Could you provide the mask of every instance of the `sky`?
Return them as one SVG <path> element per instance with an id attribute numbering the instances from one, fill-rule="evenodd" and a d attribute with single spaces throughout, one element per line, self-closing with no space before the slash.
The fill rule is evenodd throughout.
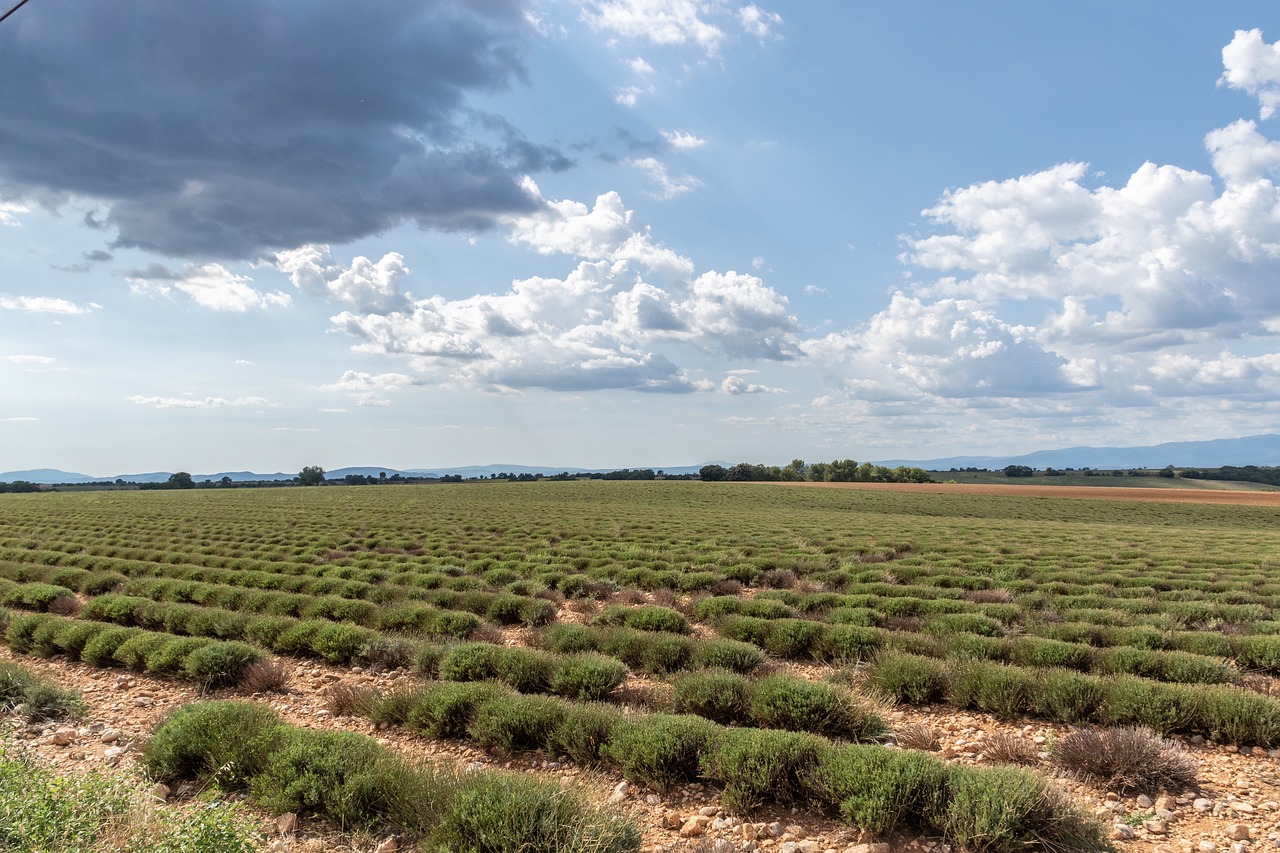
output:
<path id="1" fill-rule="evenodd" d="M 1126 446 L 1273 433 L 1280 421 L 1280 23 L 1274 3 L 1082 0 L 1078 3 L 675 0 L 235 0 L 195 4 L 153 0 L 32 0 L 0 25 L 0 471 L 48 467 L 102 476 L 145 471 L 292 471 L 306 465 L 410 468 L 499 463 L 593 468 L 1008 454 L 1075 445 Z"/>

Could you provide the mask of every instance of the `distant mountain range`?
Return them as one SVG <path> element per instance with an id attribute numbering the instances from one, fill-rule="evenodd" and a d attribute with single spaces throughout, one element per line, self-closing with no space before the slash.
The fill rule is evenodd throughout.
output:
<path id="1" fill-rule="evenodd" d="M 1156 445 L 1131 447 L 1090 447 L 1084 446 L 1039 451 L 1017 456 L 961 456 L 924 460 L 887 460 L 879 463 L 887 466 L 908 465 L 936 471 L 970 467 L 1000 469 L 1010 465 L 1022 465 L 1039 469 L 1048 468 L 1141 469 L 1162 468 L 1169 464 L 1181 468 L 1198 467 L 1203 468 L 1247 465 L 1280 466 L 1280 435 L 1268 434 L 1232 439 L 1164 443 Z"/>
<path id="2" fill-rule="evenodd" d="M 596 468 L 556 467 L 507 464 L 421 469 L 398 469 L 387 467 L 349 467 L 325 471 L 327 480 L 340 480 L 348 475 L 377 476 L 385 473 L 388 478 L 398 474 L 406 477 L 438 477 L 458 475 L 467 478 L 485 478 L 498 473 L 554 475 L 565 472 L 576 474 L 601 473 L 620 469 L 610 467 Z M 44 468 L 16 471 L 0 472 L 0 482 L 24 481 L 43 484 L 81 484 L 93 482 L 111 482 L 118 479 L 133 483 L 151 483 L 166 482 L 173 472 L 153 472 L 104 476 L 97 477 L 75 472 Z M 276 481 L 293 480 L 297 473 L 259 473 L 247 471 L 228 471 L 206 474 L 192 473 L 192 478 L 196 483 L 208 480 L 216 482 L 226 477 L 235 482 Z M 696 473 L 701 466 L 629 466 L 633 468 L 659 470 L 674 474 Z"/>
<path id="3" fill-rule="evenodd" d="M 1168 443 L 1135 447 L 1077 447 L 1040 451 L 1017 456 L 960 456 L 923 460 L 870 460 L 886 466 L 908 465 L 932 471 L 946 471 L 952 468 L 978 468 L 999 469 L 1011 465 L 1024 465 L 1034 468 L 1090 468 L 1099 469 L 1162 468 L 1167 465 L 1206 468 L 1233 465 L 1280 466 L 1280 435 L 1268 434 L 1240 438 Z M 327 479 L 340 480 L 348 475 L 377 476 L 384 472 L 389 477 L 399 474 L 408 477 L 436 477 L 459 475 L 465 478 L 487 477 L 498 473 L 554 475 L 559 473 L 584 474 L 612 471 L 618 468 L 577 468 L 498 464 L 442 468 L 398 469 L 383 467 L 349 467 L 326 471 Z M 73 484 L 118 480 L 139 483 L 167 482 L 172 472 L 155 472 L 97 477 L 54 469 L 33 469 L 21 471 L 0 472 L 0 482 L 25 481 L 44 484 Z M 235 482 L 292 480 L 297 474 L 278 472 L 266 474 L 246 471 L 231 471 L 208 474 L 192 474 L 195 481 L 230 479 Z M 696 473 L 701 466 L 641 466 L 631 468 L 661 470 L 673 474 Z M 733 463 L 717 462 L 727 467 Z"/>

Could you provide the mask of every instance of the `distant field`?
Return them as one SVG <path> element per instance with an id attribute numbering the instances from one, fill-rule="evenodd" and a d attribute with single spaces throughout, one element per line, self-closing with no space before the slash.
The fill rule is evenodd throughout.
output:
<path id="1" fill-rule="evenodd" d="M 1142 725 L 1234 743 L 1280 747 L 1280 620 L 1280 495 L 1261 492 L 1105 489 L 1010 485 L 828 485 L 578 481 L 411 486 L 0 495 L 0 602 L 12 610 L 5 640 L 14 652 L 69 658 L 181 678 L 237 680 L 236 665 L 269 653 L 359 667 L 414 666 L 424 679 L 412 711 L 400 693 L 363 706 L 426 737 L 460 738 L 501 754 L 541 748 L 642 782 L 679 783 L 709 778 L 742 808 L 797 793 L 763 783 L 743 793 L 739 756 L 715 766 L 686 762 L 655 769 L 639 756 L 669 721 L 660 711 L 695 715 L 702 744 L 727 736 L 722 724 L 798 731 L 844 743 L 889 736 L 871 692 L 923 707 L 984 712 L 1008 720 Z M 599 725 L 586 744 L 565 741 L 553 720 Z"/>
<path id="2" fill-rule="evenodd" d="M 1120 488 L 1251 491 L 1274 492 L 1280 493 L 1280 489 L 1266 484 L 1240 481 L 1164 478 L 1156 476 L 1087 476 L 1076 473 L 1067 473 L 1060 476 L 1047 476 L 1041 471 L 1031 477 L 1011 478 L 998 471 L 988 472 L 965 472 L 933 471 L 929 474 L 938 482 L 953 480 L 957 483 L 968 484 L 1034 485 L 1051 487 Z"/>

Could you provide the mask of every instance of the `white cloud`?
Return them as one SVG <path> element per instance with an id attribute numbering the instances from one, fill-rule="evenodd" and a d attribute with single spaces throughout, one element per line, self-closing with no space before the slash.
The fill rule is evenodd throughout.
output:
<path id="1" fill-rule="evenodd" d="M 681 130 L 667 131 L 663 130 L 661 133 L 671 147 L 677 150 L 690 150 L 702 147 L 706 145 L 706 140 L 695 135 Z"/>
<path id="2" fill-rule="evenodd" d="M 134 293 L 151 293 L 166 297 L 175 289 L 183 293 L 200 306 L 213 310 L 243 313 L 251 309 L 263 309 L 274 306 L 287 306 L 292 302 L 289 295 L 278 290 L 270 293 L 261 292 L 250 286 L 252 279 L 235 273 L 218 263 L 197 264 L 186 263 L 180 271 L 172 271 L 158 264 L 153 264 L 144 269 L 130 271 L 124 275 Z"/>
<path id="3" fill-rule="evenodd" d="M 329 385 L 321 386 L 321 390 L 349 393 L 357 399 L 357 404 L 361 406 L 389 406 L 391 401 L 382 396 L 388 392 L 414 383 L 413 377 L 398 373 L 372 374 L 348 370 L 335 382 Z"/>
<path id="4" fill-rule="evenodd" d="M 407 295 L 400 292 L 400 284 L 410 272 L 401 254 L 394 252 L 386 253 L 376 263 L 363 256 L 356 256 L 348 267 L 332 262 L 328 245 L 307 245 L 296 249 L 277 253 L 275 257 L 275 267 L 287 276 L 296 288 L 310 294 L 349 304 L 356 310 L 364 312 L 381 312 L 393 310 L 406 304 Z"/>
<path id="5" fill-rule="evenodd" d="M 20 226 L 21 222 L 15 215 L 28 212 L 28 208 L 20 204 L 9 202 L 0 202 L 0 227 L 15 227 Z"/>
<path id="6" fill-rule="evenodd" d="M 255 396 L 250 396 L 233 399 L 214 397 L 197 398 L 191 397 L 171 397 L 132 395 L 127 400 L 137 405 L 145 405 L 160 409 L 177 408 L 190 409 L 209 408 L 244 407 L 259 407 L 271 405 L 266 398 Z"/>
<path id="7" fill-rule="evenodd" d="M 750 34 L 762 40 L 775 35 L 773 29 L 782 24 L 782 18 L 779 14 L 767 11 L 762 9 L 753 2 L 739 9 L 739 21 L 744 30 Z"/>
<path id="8" fill-rule="evenodd" d="M 564 278 L 534 277 L 514 282 L 508 291 L 453 300 L 438 296 L 418 300 L 399 310 L 376 312 L 345 311 L 333 318 L 333 325 L 359 339 L 354 351 L 405 358 L 411 366 L 414 381 L 477 387 L 499 392 L 534 387 L 562 390 L 619 389 L 677 392 L 720 390 L 716 383 L 691 376 L 665 354 L 674 347 L 737 358 L 790 359 L 797 353 L 797 321 L 787 313 L 787 300 L 754 276 L 710 271 L 691 279 L 693 263 L 654 241 L 615 192 L 598 196 L 593 207 L 572 200 L 544 201 L 538 214 L 509 220 L 512 243 L 527 245 L 544 254 L 566 254 L 579 260 Z M 353 383 L 366 383 L 362 375 L 348 375 Z M 741 391 L 750 383 L 729 383 Z"/>
<path id="9" fill-rule="evenodd" d="M 1246 120 L 1239 120 L 1226 127 L 1212 131 L 1206 136 L 1205 145 L 1211 155 L 1215 171 L 1229 183 L 1245 184 L 1257 181 L 1280 166 L 1280 143 L 1269 140 L 1258 133 L 1256 123 Z"/>
<path id="10" fill-rule="evenodd" d="M 698 179 L 688 175 L 683 175 L 676 177 L 669 174 L 664 164 L 652 157 L 629 160 L 628 164 L 647 173 L 659 188 L 657 198 L 668 199 L 676 197 L 689 191 L 701 183 Z"/>
<path id="11" fill-rule="evenodd" d="M 16 355 L 0 356 L 0 360 L 16 364 L 42 366 L 47 366 L 56 363 L 56 359 L 52 357 L 35 355 L 31 355 L 15 354 Z"/>
<path id="12" fill-rule="evenodd" d="M 617 104 L 630 108 L 635 106 L 640 95 L 645 91 L 639 87 L 633 86 L 628 86 L 616 90 L 614 99 Z"/>
<path id="13" fill-rule="evenodd" d="M 585 259 L 634 262 L 647 272 L 670 278 L 682 278 L 691 275 L 694 269 L 692 261 L 653 241 L 648 227 L 640 224 L 634 212 L 627 209 L 618 193 L 611 191 L 599 196 L 591 208 L 580 202 L 570 200 L 544 201 L 530 180 L 530 191 L 541 200 L 541 208 L 534 214 L 507 220 L 511 230 L 509 240 L 515 244 L 528 245 L 540 254 L 565 254 Z"/>
<path id="14" fill-rule="evenodd" d="M 39 419 L 35 417 L 27 416 L 16 416 L 14 417 L 7 417 L 0 420 L 11 423 L 18 423 L 37 422 Z"/>
<path id="15" fill-rule="evenodd" d="M 654 67 L 642 57 L 636 56 L 628 64 L 633 73 L 644 76 L 654 73 Z"/>
<path id="16" fill-rule="evenodd" d="M 1231 42 L 1222 49 L 1224 72 L 1218 83 L 1246 92 L 1256 97 L 1260 104 L 1260 117 L 1265 120 L 1273 116 L 1280 103 L 1280 42 L 1268 44 L 1263 40 L 1261 30 L 1254 29 L 1247 31 L 1237 30 Z"/>
<path id="17" fill-rule="evenodd" d="M 593 28 L 612 33 L 625 38 L 646 40 L 661 45 L 697 44 L 709 52 L 714 53 L 724 37 L 723 30 L 706 20 L 707 16 L 716 12 L 719 3 L 706 0 L 588 0 L 584 4 L 584 17 Z"/>
<path id="18" fill-rule="evenodd" d="M 82 306 L 63 298 L 36 296 L 20 296 L 14 297 L 0 296 L 0 309 L 19 311 L 30 313 L 46 313 L 68 315 L 86 314 L 89 310 L 101 307 L 92 302 L 87 306 Z"/>

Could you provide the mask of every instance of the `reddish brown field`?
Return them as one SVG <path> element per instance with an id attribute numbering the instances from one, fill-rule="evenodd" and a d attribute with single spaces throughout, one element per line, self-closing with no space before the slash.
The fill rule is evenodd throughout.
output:
<path id="1" fill-rule="evenodd" d="M 906 491 L 950 494 L 1114 500 L 1150 502 L 1191 503 L 1280 507 L 1280 492 L 1117 487 L 1090 487 L 976 484 L 824 483 L 801 482 L 763 483 L 767 485 L 893 491 Z"/>

